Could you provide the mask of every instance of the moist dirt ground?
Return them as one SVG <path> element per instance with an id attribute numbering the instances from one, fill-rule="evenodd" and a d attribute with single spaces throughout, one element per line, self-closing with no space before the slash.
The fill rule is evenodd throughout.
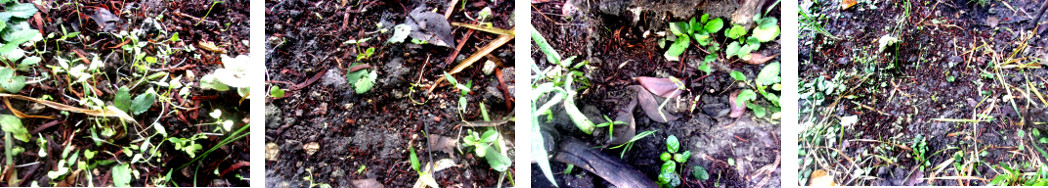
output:
<path id="1" fill-rule="evenodd" d="M 595 123 L 604 122 L 603 115 L 611 116 L 632 98 L 626 86 L 638 84 L 632 78 L 640 76 L 681 78 L 687 88 L 682 101 L 691 101 L 697 97 L 699 102 L 694 109 L 677 115 L 682 118 L 666 123 L 659 123 L 635 111 L 637 133 L 654 130 L 654 135 L 640 140 L 620 158 L 621 149 L 602 149 L 603 154 L 619 158 L 631 168 L 642 172 L 646 179 L 657 180 L 662 163 L 658 156 L 666 150 L 665 139 L 672 134 L 680 139 L 681 150 L 690 150 L 693 154 L 681 168 L 682 187 L 780 187 L 779 175 L 780 125 L 765 118 L 755 118 L 751 110 L 739 118 L 728 117 L 730 92 L 743 88 L 727 72 L 738 70 L 752 79 L 764 65 L 752 65 L 735 61 L 718 60 L 712 64 L 717 69 L 711 76 L 695 68 L 706 54 L 692 45 L 678 62 L 667 61 L 662 54 L 667 50 L 658 46 L 659 36 L 652 34 L 661 31 L 668 32 L 668 22 L 681 21 L 707 13 L 730 20 L 727 16 L 735 9 L 720 10 L 713 7 L 727 8 L 739 6 L 725 1 L 721 2 L 732 6 L 700 6 L 695 10 L 671 10 L 678 6 L 662 5 L 647 7 L 636 18 L 629 10 L 630 1 L 532 1 L 532 24 L 562 57 L 578 56 L 576 61 L 588 60 L 589 64 L 583 71 L 590 84 L 587 89 L 579 90 L 575 100 L 580 110 Z M 562 112 L 551 121 L 545 122 L 545 116 L 541 117 L 543 130 L 553 130 L 546 142 L 564 142 L 569 139 L 579 140 L 599 149 L 607 136 L 592 136 L 581 132 Z M 608 187 L 612 185 L 601 177 L 577 167 L 565 174 L 567 165 L 551 159 L 552 172 L 560 187 Z M 532 165 L 532 185 L 538 187 L 552 187 L 537 165 Z M 709 180 L 701 181 L 691 176 L 692 166 L 704 166 L 709 173 Z M 533 46 L 532 57 L 539 68 L 550 66 L 545 55 Z M 772 55 L 779 53 L 778 40 L 766 43 L 757 53 Z M 773 8 L 768 15 L 779 16 L 779 9 L 769 1 L 758 10 Z M 558 149 L 549 147 L 557 144 L 546 144 L 551 156 L 556 155 Z M 673 16 L 674 11 L 689 12 L 684 16 Z M 722 42 L 729 40 L 721 34 L 716 40 Z"/>
<path id="2" fill-rule="evenodd" d="M 28 28 L 39 30 L 40 40 L 19 46 L 27 57 L 40 57 L 40 62 L 25 64 L 28 60 L 4 59 L 5 67 L 17 67 L 16 75 L 26 76 L 29 83 L 15 94 L 90 110 L 103 109 L 114 104 L 119 88 L 127 87 L 131 97 L 146 95 L 150 89 L 156 91 L 156 100 L 142 100 L 149 106 L 140 113 L 125 112 L 132 118 L 125 123 L 116 118 L 106 118 L 44 107 L 43 103 L 9 98 L 10 104 L 5 105 L 3 114 L 12 114 L 16 111 L 49 118 L 21 118 L 21 123 L 30 133 L 29 142 L 15 141 L 7 145 L 6 151 L 22 150 L 5 158 L 4 167 L 3 186 L 115 186 L 118 179 L 130 186 L 247 186 L 249 179 L 249 143 L 245 137 L 233 137 L 233 132 L 247 125 L 249 100 L 241 100 L 235 89 L 223 92 L 200 88 L 200 77 L 224 66 L 222 55 L 233 57 L 248 54 L 248 1 L 225 1 L 217 4 L 207 1 L 169 1 L 147 0 L 134 2 L 112 1 L 15 1 L 10 3 L 29 3 L 39 10 L 24 22 L 11 16 L 6 28 L 21 27 L 9 23 L 28 23 Z M 172 138 L 188 139 L 193 137 L 200 138 L 183 144 L 199 148 L 193 152 L 177 147 Z M 201 43 L 207 43 L 219 49 L 212 51 L 197 47 Z M 218 122 L 229 120 L 232 130 L 221 128 Z M 217 119 L 210 114 L 220 109 L 223 115 Z M 14 11 L 14 5 L 0 10 L 5 12 Z M 76 71 L 75 66 L 90 67 Z M 226 138 L 234 142 L 220 144 Z M 172 39 L 176 32 L 179 39 Z"/>
<path id="3" fill-rule="evenodd" d="M 1008 169 L 1028 174 L 1008 185 L 1021 185 L 1045 165 L 1044 143 L 1037 143 L 1044 120 L 1046 71 L 1042 67 L 1048 45 L 1041 32 L 1031 32 L 1036 14 L 1042 3 L 1035 1 L 956 1 L 861 1 L 845 10 L 842 1 L 802 1 L 800 20 L 800 118 L 802 129 L 800 137 L 800 184 L 826 185 L 830 183 L 844 185 L 986 185 L 998 176 L 1012 174 Z M 880 41 L 895 38 L 898 42 L 887 42 L 883 50 Z"/>
<path id="4" fill-rule="evenodd" d="M 419 176 L 410 166 L 409 147 L 416 149 L 422 165 L 442 159 L 453 159 L 452 167 L 434 173 L 435 182 L 443 187 L 483 187 L 510 186 L 511 175 L 500 181 L 501 173 L 492 169 L 487 162 L 460 145 L 468 129 L 484 132 L 485 128 L 465 128 L 463 122 L 483 121 L 480 105 L 483 104 L 492 121 L 512 117 L 513 56 L 511 42 L 492 51 L 489 56 L 453 76 L 461 83 L 472 82 L 471 92 L 466 94 L 467 106 L 461 114 L 458 107 L 460 91 L 444 82 L 428 93 L 430 87 L 464 59 L 496 39 L 499 35 L 453 26 L 451 31 L 456 44 L 462 44 L 461 51 L 449 61 L 457 49 L 428 44 L 402 43 L 388 43 L 394 32 L 394 25 L 405 23 L 405 18 L 417 7 L 436 8 L 442 17 L 449 7 L 448 1 L 401 1 L 353 0 L 349 1 L 266 1 L 266 86 L 278 86 L 286 90 L 286 95 L 280 98 L 268 97 L 266 108 L 266 140 L 267 146 L 266 187 L 304 187 L 324 184 L 336 187 L 370 186 L 407 187 L 414 185 Z M 455 5 L 448 22 L 475 23 L 474 19 L 484 7 L 491 7 L 491 27 L 512 30 L 512 1 L 468 1 Z M 352 63 L 368 63 L 377 74 L 377 80 L 373 88 L 365 93 L 357 93 L 345 77 Z M 505 142 L 513 143 L 513 121 L 496 125 Z M 485 74 L 481 67 L 487 60 L 500 62 L 491 74 Z M 375 49 L 369 58 L 357 59 L 370 48 Z"/>

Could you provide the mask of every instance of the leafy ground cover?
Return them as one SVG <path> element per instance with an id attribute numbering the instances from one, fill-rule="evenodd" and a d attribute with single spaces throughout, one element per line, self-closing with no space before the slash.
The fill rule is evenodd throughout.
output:
<path id="1" fill-rule="evenodd" d="M 552 187 L 554 183 L 562 187 L 779 187 L 779 90 L 778 1 L 720 1 L 702 2 L 626 1 L 554 1 L 534 0 L 532 4 L 531 36 L 534 42 L 531 86 L 538 98 L 532 99 L 532 133 L 543 137 L 532 139 L 536 154 L 531 184 L 538 187 Z M 733 12 L 743 16 L 735 18 Z"/>
<path id="2" fill-rule="evenodd" d="M 402 1 L 349 0 L 345 1 L 266 1 L 267 100 L 266 113 L 266 186 L 371 187 L 378 185 L 393 187 L 426 186 L 435 187 L 483 187 L 512 186 L 513 134 L 513 48 L 512 1 Z"/>
<path id="3" fill-rule="evenodd" d="M 980 1 L 802 1 L 800 7 L 800 93 L 801 119 L 799 184 L 806 185 L 1044 185 L 1047 172 L 1044 131 L 1045 77 L 1048 72 L 1041 68 L 1044 61 L 1046 41 L 1042 39 L 1044 27 L 1033 29 L 1043 4 L 1035 1 Z"/>
<path id="4" fill-rule="evenodd" d="M 4 159 L 0 181 L 6 186 L 245 186 L 249 180 L 248 117 L 247 99 L 250 94 L 246 81 L 248 24 L 247 1 L 144 1 L 138 2 L 82 1 L 29 1 L 1 0 L 0 5 L 0 85 L 4 102 L 0 123 L 4 133 Z"/>

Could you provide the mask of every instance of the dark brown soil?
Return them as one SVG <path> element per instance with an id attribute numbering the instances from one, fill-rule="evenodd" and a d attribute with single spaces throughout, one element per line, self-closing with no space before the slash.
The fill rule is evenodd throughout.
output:
<path id="1" fill-rule="evenodd" d="M 53 116 L 57 119 L 22 119 L 22 123 L 32 134 L 30 143 L 16 141 L 14 145 L 25 149 L 23 153 L 16 153 L 13 163 L 19 167 L 3 169 L 18 173 L 19 183 L 3 182 L 4 186 L 113 186 L 112 167 L 121 164 L 128 164 L 138 175 L 132 175 L 131 186 L 247 186 L 249 179 L 249 144 L 246 137 L 219 148 L 197 162 L 190 164 L 185 168 L 178 168 L 193 159 L 184 152 L 177 149 L 153 128 L 154 122 L 162 126 L 170 137 L 185 138 L 200 134 L 209 135 L 197 141 L 203 148 L 197 155 L 215 146 L 231 132 L 219 131 L 209 113 L 216 109 L 223 110 L 223 118 L 235 120 L 234 131 L 249 122 L 248 100 L 241 102 L 237 91 L 223 92 L 199 89 L 199 80 L 184 76 L 191 72 L 199 77 L 223 66 L 220 54 L 201 49 L 181 50 L 202 42 L 210 42 L 226 50 L 228 56 L 248 55 L 248 2 L 235 0 L 212 5 L 210 1 L 171 1 L 147 0 L 137 2 L 107 1 L 41 1 L 19 1 L 34 3 L 40 12 L 29 19 L 30 27 L 40 30 L 45 39 L 33 46 L 21 48 L 42 59 L 40 63 L 16 74 L 38 79 L 45 73 L 51 73 L 51 79 L 35 84 L 29 84 L 17 94 L 35 98 L 41 98 L 76 107 L 85 107 L 79 101 L 94 97 L 111 105 L 118 87 L 129 86 L 131 97 L 144 93 L 150 88 L 156 88 L 159 95 L 171 98 L 159 98 L 147 112 L 131 116 L 138 124 L 124 123 L 112 118 L 99 118 L 51 109 L 36 110 L 36 104 L 15 99 L 3 110 L 5 114 L 11 114 L 10 106 L 32 115 Z M 168 59 L 160 59 L 149 68 L 148 74 L 167 72 L 166 79 L 182 78 L 182 83 L 190 88 L 188 96 L 176 95 L 177 91 L 167 92 L 167 87 L 145 82 L 135 84 L 143 76 L 132 68 L 131 52 L 120 48 L 125 40 L 117 37 L 118 32 L 140 32 L 137 36 L 145 45 L 139 48 L 146 56 L 157 56 L 162 48 L 169 47 L 173 51 Z M 70 83 L 69 73 L 52 73 L 53 68 L 59 66 L 59 61 L 67 61 L 71 64 L 82 64 L 81 58 L 100 58 L 103 67 L 87 83 L 93 87 L 85 89 L 85 84 Z M 91 169 L 80 169 L 75 165 L 64 178 L 52 180 L 47 174 L 65 165 L 60 156 L 65 148 L 71 148 L 81 155 L 75 157 L 89 165 L 98 164 Z M 93 20 L 98 10 L 106 10 L 114 14 L 115 27 L 108 31 Z M 146 142 L 150 143 L 150 150 L 155 147 L 160 155 L 154 156 L 149 152 L 127 150 L 131 146 L 140 146 Z M 47 139 L 46 157 L 38 156 L 37 138 Z M 111 137 L 91 135 L 109 127 L 117 133 Z M 63 36 L 64 32 L 81 32 L 77 36 L 62 40 L 47 35 Z M 149 159 L 133 161 L 127 152 L 133 152 Z M 179 33 L 181 41 L 167 41 L 172 33 Z M 83 156 L 86 151 L 97 152 L 90 161 Z M 157 21 L 158 25 L 146 24 L 148 20 Z M 203 24 L 196 24 L 201 17 L 205 20 Z M 85 90 L 95 90 L 91 96 Z M 167 32 L 160 32 L 156 26 Z"/>
<path id="2" fill-rule="evenodd" d="M 1042 116 L 1031 112 L 1043 108 L 1043 102 L 1034 94 L 1021 94 L 1036 90 L 1044 94 L 1044 78 L 1048 73 L 1043 69 L 1001 68 L 999 72 L 994 67 L 1007 61 L 1021 43 L 1030 44 L 1029 49 L 1013 56 L 1024 64 L 1043 59 L 1046 45 L 1039 35 L 1027 41 L 1028 35 L 1020 34 L 1032 27 L 1032 17 L 1041 3 L 1032 1 L 992 1 L 983 6 L 974 1 L 955 0 L 951 1 L 928 1 L 863 3 L 842 11 L 837 1 L 814 3 L 805 0 L 800 7 L 815 21 L 805 21 L 802 15 L 800 45 L 801 121 L 806 130 L 801 136 L 801 185 L 816 168 L 828 171 L 840 185 L 984 185 L 1003 171 L 1002 164 L 1034 173 L 1044 157 L 1029 147 L 1045 147 L 1029 139 L 1031 122 L 1020 119 L 1021 115 L 1029 113 L 1026 117 Z M 846 86 L 844 92 L 826 94 L 811 87 L 819 77 Z M 880 53 L 877 40 L 886 35 L 897 37 L 902 42 Z M 910 147 L 922 142 L 914 138 L 927 138 L 927 160 L 919 160 Z M 858 123 L 852 126 L 839 127 L 838 119 L 857 116 Z M 950 162 L 965 164 L 974 163 L 976 167 L 960 168 L 948 164 L 941 170 L 932 168 Z M 820 34 L 804 27 L 817 23 L 831 35 Z M 832 133 L 805 134 L 832 126 Z M 904 148 L 862 139 L 898 144 Z M 950 120 L 986 120 L 976 123 Z M 854 164 L 840 156 L 849 156 Z M 970 176 L 975 178 L 940 178 Z M 942 180 L 919 179 L 937 177 Z"/>
<path id="3" fill-rule="evenodd" d="M 408 42 L 396 44 L 385 42 L 393 35 L 393 26 L 402 23 L 409 12 L 419 6 L 436 7 L 442 15 L 447 8 L 446 2 L 368 1 L 352 1 L 343 5 L 336 1 L 311 2 L 301 1 L 266 1 L 267 85 L 288 89 L 286 96 L 267 100 L 266 143 L 279 145 L 279 150 L 267 151 L 278 156 L 275 161 L 266 161 L 266 186 L 306 187 L 313 183 L 323 183 L 338 187 L 352 186 L 353 180 L 373 179 L 388 187 L 410 187 L 418 178 L 418 174 L 410 167 L 408 146 L 415 148 L 423 164 L 445 158 L 454 158 L 456 166 L 435 173 L 437 184 L 449 187 L 496 187 L 501 174 L 492 169 L 483 158 L 478 158 L 462 147 L 449 154 L 427 146 L 428 135 L 448 137 L 459 141 L 466 132 L 459 124 L 463 121 L 482 121 L 479 104 L 483 103 L 493 120 L 511 116 L 512 96 L 505 96 L 500 87 L 512 86 L 513 70 L 512 42 L 497 49 L 490 54 L 504 63 L 498 71 L 508 80 L 498 81 L 496 74 L 486 75 L 480 69 L 483 59 L 454 76 L 461 82 L 472 80 L 472 91 L 468 96 L 468 107 L 460 119 L 458 111 L 459 90 L 443 85 L 426 94 L 426 89 L 464 58 L 499 36 L 478 31 L 474 32 L 465 40 L 467 29 L 454 26 L 452 33 L 458 44 L 465 43 L 454 64 L 445 61 L 455 50 L 427 44 L 419 45 Z M 510 29 L 511 2 L 468 1 L 466 5 L 457 5 L 448 22 L 474 23 L 463 14 L 474 16 L 485 7 L 492 7 L 494 28 Z M 357 94 L 348 84 L 335 82 L 346 80 L 346 73 L 358 54 L 371 47 L 375 48 L 373 57 L 360 61 L 369 64 L 378 71 L 378 81 L 369 93 Z M 498 127 L 506 138 L 513 138 L 513 122 Z M 318 143 L 320 150 L 310 156 L 304 151 L 303 145 Z M 372 38 L 358 45 L 342 43 L 348 40 Z M 313 176 L 312 182 L 302 179 Z M 507 179 L 502 185 L 511 185 Z M 307 174 L 307 169 L 312 169 L 312 174 Z"/>
<path id="4" fill-rule="evenodd" d="M 779 125 L 762 118 L 754 118 L 751 111 L 738 120 L 719 113 L 728 109 L 729 94 L 741 86 L 734 84 L 727 71 L 739 70 L 752 79 L 763 66 L 732 62 L 714 62 L 720 69 L 708 76 L 694 68 L 706 53 L 695 49 L 694 45 L 686 51 L 682 62 L 669 62 L 663 56 L 665 49 L 659 47 L 656 36 L 644 37 L 644 33 L 668 30 L 667 22 L 687 19 L 674 17 L 664 19 L 663 12 L 645 10 L 641 15 L 638 23 L 632 23 L 629 15 L 618 16 L 607 13 L 624 8 L 628 1 L 561 1 L 556 0 L 532 5 L 532 24 L 563 57 L 578 56 L 576 61 L 587 60 L 594 69 L 584 69 L 585 75 L 590 81 L 591 87 L 580 90 L 576 102 L 582 112 L 595 122 L 605 122 L 601 115 L 611 116 L 628 101 L 627 86 L 637 84 L 631 78 L 639 76 L 666 77 L 672 76 L 683 79 L 688 89 L 683 96 L 686 101 L 701 95 L 700 104 L 692 111 L 680 115 L 679 120 L 659 124 L 638 112 L 634 113 L 637 123 L 637 132 L 656 130 L 655 134 L 641 140 L 621 158 L 626 163 L 641 171 L 651 180 L 656 180 L 662 163 L 657 156 L 666 150 L 665 140 L 670 134 L 680 138 L 682 150 L 690 150 L 693 154 L 684 167 L 681 187 L 752 187 L 756 186 L 779 187 Z M 563 174 L 567 165 L 550 160 L 554 177 L 561 187 L 609 187 L 609 183 L 600 177 L 576 167 L 570 174 Z M 552 130 L 555 142 L 574 137 L 599 148 L 607 136 L 589 136 L 580 131 L 560 112 L 552 122 L 543 122 L 544 129 Z M 548 187 L 552 186 L 536 165 L 532 165 L 532 184 L 537 187 Z M 700 181 L 691 176 L 692 165 L 708 168 L 710 180 Z M 532 56 L 539 68 L 549 66 L 543 53 L 534 47 Z M 767 43 L 758 54 L 779 54 L 778 41 Z M 618 158 L 623 149 L 605 149 L 604 153 Z M 756 172 L 765 166 L 774 169 L 768 172 Z M 734 158 L 736 166 L 727 165 L 728 158 Z M 768 15 L 779 15 L 777 7 Z M 551 149 L 551 155 L 555 155 L 557 149 Z M 723 36 L 716 40 L 724 41 Z"/>

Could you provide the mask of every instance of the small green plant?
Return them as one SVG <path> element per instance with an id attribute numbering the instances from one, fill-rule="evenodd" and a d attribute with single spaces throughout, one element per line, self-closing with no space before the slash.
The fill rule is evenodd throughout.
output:
<path id="1" fill-rule="evenodd" d="M 730 75 L 736 80 L 751 86 L 751 89 L 744 89 L 737 96 L 735 105 L 744 106 L 754 111 L 754 115 L 759 118 L 763 118 L 767 114 L 771 114 L 772 119 L 777 119 L 781 108 L 779 104 L 779 96 L 774 93 L 776 91 L 781 91 L 780 63 L 774 62 L 766 65 L 758 74 L 755 82 L 749 82 L 744 74 L 738 71 L 733 71 Z M 753 103 L 759 96 L 763 96 L 771 105 L 763 106 Z"/>
<path id="2" fill-rule="evenodd" d="M 630 139 L 630 140 L 623 144 L 616 146 L 608 148 L 611 149 L 616 149 L 621 147 L 625 147 L 624 148 L 620 154 L 620 158 L 624 157 L 624 155 L 627 151 L 631 150 L 634 145 L 635 141 L 642 139 L 651 135 L 655 133 L 657 131 L 652 130 L 648 131 L 642 132 L 636 135 Z M 609 132 L 611 132 L 610 129 Z"/>
<path id="3" fill-rule="evenodd" d="M 436 188 L 439 188 L 439 186 L 436 182 L 432 175 L 428 172 L 424 171 L 421 170 L 421 166 L 418 157 L 415 152 L 413 148 L 414 147 L 409 146 L 410 155 L 409 161 L 410 159 L 411 167 L 418 173 L 419 177 L 419 180 L 424 183 L 428 186 Z"/>
<path id="4" fill-rule="evenodd" d="M 217 69 L 211 73 L 203 76 L 200 81 L 200 87 L 204 89 L 211 89 L 219 91 L 227 91 L 231 87 L 237 88 L 237 91 L 240 96 L 245 98 L 250 95 L 250 81 L 247 75 L 250 73 L 250 60 L 249 56 L 242 55 L 234 58 L 222 55 L 223 68 Z"/>
<path id="5" fill-rule="evenodd" d="M 485 131 L 482 135 L 472 130 L 467 130 L 467 136 L 463 138 L 463 146 L 468 147 L 473 147 L 475 155 L 485 158 L 490 166 L 497 171 L 504 172 L 512 165 L 510 159 L 499 152 L 496 147 L 500 145 L 501 139 L 500 140 L 501 135 L 495 130 L 491 130 Z"/>
<path id="6" fill-rule="evenodd" d="M 923 171 L 925 167 L 929 167 L 932 163 L 927 158 L 928 151 L 927 140 L 923 135 L 917 135 L 914 139 L 911 146 L 912 150 L 912 154 L 915 160 L 918 164 L 920 169 Z"/>
<path id="7" fill-rule="evenodd" d="M 683 166 L 691 155 L 691 151 L 678 152 L 680 149 L 680 143 L 674 135 L 670 135 L 666 140 L 667 151 L 662 153 L 660 156 L 660 160 L 665 162 L 661 167 L 657 182 L 660 187 L 678 187 L 681 183 L 681 178 L 678 172 L 678 165 Z"/>
<path id="8" fill-rule="evenodd" d="M 24 44 L 30 44 L 42 39 L 42 36 L 38 30 L 31 28 L 27 20 L 39 11 L 32 3 L 19 3 L 15 1 L 0 1 L 5 10 L 0 13 L 0 33 L 4 33 L 0 39 L 0 61 L 7 63 L 8 65 L 12 65 L 20 60 L 24 63 L 35 63 L 40 61 L 40 57 L 27 57 L 23 59 L 27 53 L 19 47 Z"/>
<path id="9" fill-rule="evenodd" d="M 709 175 L 707 171 L 704 167 L 700 166 L 693 166 L 693 168 L 692 175 L 693 175 L 695 179 L 697 179 L 701 181 L 704 181 L 709 179 Z"/>
<path id="10" fill-rule="evenodd" d="M 466 84 L 462 84 L 455 79 L 451 74 L 445 72 L 444 75 L 446 79 L 453 87 L 458 89 L 460 92 L 458 103 L 458 110 L 460 117 L 464 119 L 463 114 L 465 112 L 468 105 L 468 95 L 471 90 L 472 84 L 472 80 L 469 80 Z"/>
<path id="11" fill-rule="evenodd" d="M 272 86 L 269 92 L 271 97 L 276 98 L 281 98 L 284 96 L 285 92 L 286 91 L 282 89 L 278 86 L 274 85 L 275 86 Z"/>
<path id="12" fill-rule="evenodd" d="M 720 18 L 715 18 L 710 20 L 708 14 L 704 14 L 700 19 L 692 18 L 688 21 L 674 22 L 670 23 L 670 32 L 674 35 L 668 35 L 666 40 L 674 41 L 664 55 L 665 58 L 669 61 L 680 61 L 679 57 L 689 46 L 692 38 L 699 45 L 705 47 L 716 43 L 712 36 L 724 27 L 724 21 Z"/>
<path id="13" fill-rule="evenodd" d="M 309 186 L 307 187 L 312 188 L 316 187 L 321 188 L 329 188 L 333 187 L 329 184 L 325 183 L 316 183 L 313 181 L 312 170 L 311 168 L 306 168 L 307 174 L 307 176 L 302 179 L 309 182 Z"/>
<path id="14" fill-rule="evenodd" d="M 352 86 L 357 94 L 362 94 L 367 92 L 371 90 L 374 85 L 377 78 L 377 71 L 365 69 L 361 69 L 359 70 L 347 73 L 346 78 L 347 76 L 348 83 L 352 84 Z M 354 63 L 353 66 L 361 65 L 358 63 Z"/>

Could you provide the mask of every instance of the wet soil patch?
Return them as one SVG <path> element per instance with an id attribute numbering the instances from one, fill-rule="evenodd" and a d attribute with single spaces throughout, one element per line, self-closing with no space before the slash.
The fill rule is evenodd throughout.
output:
<path id="1" fill-rule="evenodd" d="M 814 3 L 805 0 L 801 4 L 800 61 L 801 125 L 806 128 L 801 133 L 801 185 L 816 170 L 826 170 L 836 183 L 846 185 L 984 185 L 1000 173 L 1002 164 L 1034 172 L 1044 156 L 1029 148 L 1034 145 L 1043 146 L 1030 139 L 1032 120 L 1025 121 L 1020 117 L 1040 117 L 1044 105 L 1036 93 L 1044 93 L 1044 69 L 1014 67 L 1039 61 L 1045 57 L 1044 41 L 1026 32 L 1032 27 L 1033 16 L 1041 4 L 1033 1 L 990 2 L 982 5 L 978 1 L 908 2 L 863 2 L 844 10 L 838 1 Z M 893 36 L 898 42 L 890 43 L 882 52 L 879 41 Z M 1020 51 L 1020 44 L 1029 45 Z"/>
<path id="2" fill-rule="evenodd" d="M 266 163 L 266 185 L 280 187 L 303 187 L 322 183 L 337 187 L 351 187 L 370 180 L 389 187 L 410 187 L 419 179 L 409 161 L 409 146 L 415 149 L 423 165 L 445 158 L 453 159 L 456 165 L 433 174 L 438 184 L 450 187 L 493 187 L 498 186 L 500 173 L 492 169 L 485 160 L 454 143 L 448 148 L 438 143 L 460 142 L 466 133 L 462 121 L 483 121 L 480 106 L 484 105 L 493 121 L 512 116 L 512 94 L 514 61 L 511 42 L 494 50 L 491 55 L 454 76 L 461 83 L 472 82 L 471 92 L 467 94 L 468 107 L 460 114 L 458 105 L 460 91 L 444 82 L 430 93 L 425 91 L 461 61 L 499 36 L 479 31 L 468 33 L 468 29 L 452 26 L 452 33 L 455 43 L 464 45 L 453 62 L 446 61 L 456 49 L 427 44 L 401 43 L 387 43 L 394 33 L 394 26 L 403 23 L 410 12 L 417 7 L 436 8 L 442 16 L 447 9 L 447 2 L 383 1 L 266 1 L 266 71 L 267 87 L 278 86 L 288 90 L 283 98 L 268 97 L 266 109 L 266 132 L 267 154 L 272 156 Z M 494 28 L 511 29 L 512 2 L 469 1 L 465 4 L 456 4 L 448 22 L 476 23 L 472 20 L 485 7 L 491 7 L 491 23 Z M 377 73 L 377 81 L 370 91 L 359 95 L 347 81 L 346 74 L 355 62 L 368 63 Z M 496 126 L 505 138 L 513 138 L 513 122 Z M 481 67 L 488 60 L 502 62 L 491 74 L 485 74 Z M 369 48 L 375 48 L 371 57 L 358 59 Z M 511 185 L 507 179 L 502 185 Z M 308 181 L 303 177 L 313 177 Z"/>
<path id="3" fill-rule="evenodd" d="M 682 168 L 682 187 L 730 187 L 779 186 L 779 125 L 764 118 L 755 118 L 751 112 L 738 119 L 728 117 L 730 92 L 741 88 L 727 73 L 737 69 L 752 79 L 763 66 L 734 62 L 714 62 L 715 72 L 708 76 L 695 68 L 706 54 L 693 46 L 686 51 L 681 62 L 669 62 L 663 56 L 665 49 L 659 47 L 656 32 L 668 30 L 667 23 L 687 19 L 669 16 L 660 10 L 643 10 L 635 18 L 628 1 L 554 1 L 532 4 L 532 24 L 563 57 L 577 56 L 576 61 L 588 60 L 590 64 L 581 69 L 590 84 L 587 88 L 578 90 L 577 107 L 595 123 L 605 122 L 604 114 L 614 119 L 615 112 L 627 104 L 634 95 L 628 87 L 637 84 L 632 78 L 640 76 L 681 78 L 687 89 L 678 102 L 684 110 L 679 119 L 665 123 L 659 123 L 635 111 L 637 133 L 653 130 L 658 131 L 652 135 L 636 142 L 634 148 L 621 156 L 622 149 L 603 149 L 601 153 L 619 159 L 644 175 L 644 179 L 657 180 L 662 162 L 658 156 L 666 150 L 665 140 L 670 134 L 680 138 L 681 150 L 691 150 L 692 156 Z M 593 136 L 583 133 L 556 107 L 551 111 L 556 112 L 552 121 L 543 121 L 542 127 L 547 145 L 551 156 L 558 155 L 556 144 L 571 139 L 576 139 L 599 149 L 607 140 L 606 129 L 597 128 Z M 550 159 L 555 180 L 563 187 L 608 187 L 612 184 L 593 173 L 576 168 L 565 175 L 566 164 Z M 532 185 L 540 187 L 552 186 L 536 165 L 532 165 Z M 705 167 L 710 172 L 710 179 L 702 182 L 691 176 L 691 168 L 697 165 Z M 532 58 L 539 67 L 550 66 L 542 52 L 533 46 Z M 778 41 L 766 43 L 758 53 L 771 55 L 779 52 Z M 689 110 L 691 101 L 701 95 L 693 110 Z M 768 15 L 779 15 L 777 8 Z M 729 166 L 729 159 L 735 162 Z M 722 36 L 716 40 L 724 40 Z"/>

